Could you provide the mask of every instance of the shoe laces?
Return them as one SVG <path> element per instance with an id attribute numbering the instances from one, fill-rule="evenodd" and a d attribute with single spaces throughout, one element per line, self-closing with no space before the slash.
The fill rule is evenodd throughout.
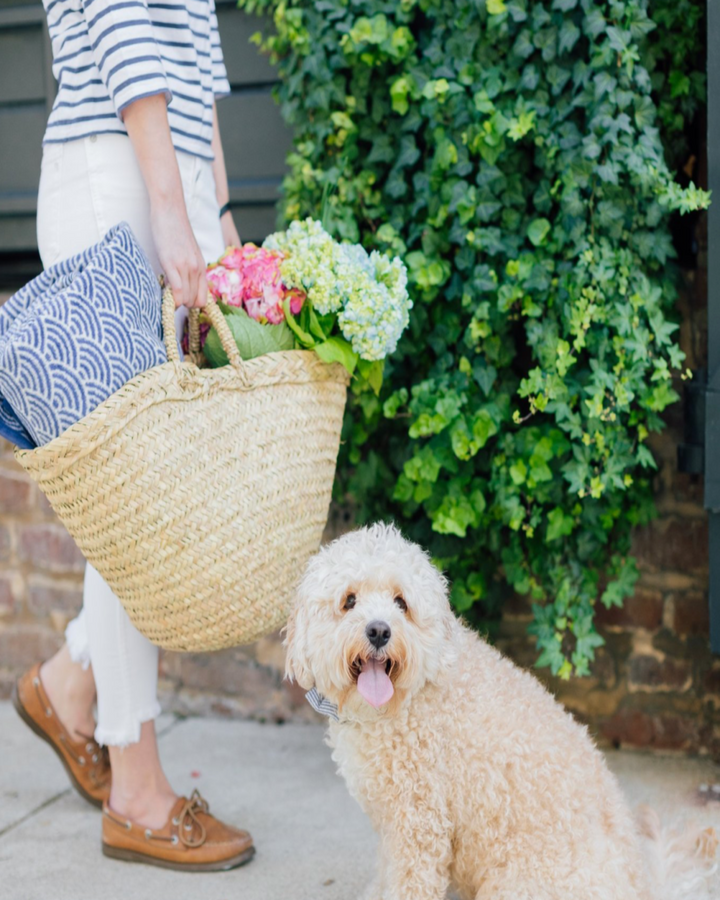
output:
<path id="1" fill-rule="evenodd" d="M 187 848 L 195 848 L 201 846 L 206 841 L 206 829 L 203 823 L 198 817 L 198 813 L 209 814 L 209 805 L 196 788 L 190 797 L 186 799 L 177 816 L 173 818 L 173 824 L 177 825 L 179 839 Z"/>

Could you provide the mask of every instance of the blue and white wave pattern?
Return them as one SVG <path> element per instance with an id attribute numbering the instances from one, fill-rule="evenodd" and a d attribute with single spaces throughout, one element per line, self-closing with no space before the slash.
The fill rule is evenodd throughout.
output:
<path id="1" fill-rule="evenodd" d="M 84 417 L 135 376 L 167 360 L 162 338 L 160 286 L 146 257 L 126 222 L 109 231 L 102 241 L 82 253 L 48 269 L 10 298 L 0 309 L 0 433 L 23 449 L 46 444 Z"/>

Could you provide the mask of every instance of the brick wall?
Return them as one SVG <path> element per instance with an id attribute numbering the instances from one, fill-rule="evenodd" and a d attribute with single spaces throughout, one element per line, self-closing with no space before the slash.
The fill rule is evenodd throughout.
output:
<path id="1" fill-rule="evenodd" d="M 702 507 L 702 480 L 676 471 L 676 449 L 682 435 L 682 404 L 675 405 L 667 416 L 668 428 L 651 442 L 660 466 L 655 483 L 659 516 L 651 525 L 636 532 L 633 545 L 642 573 L 635 595 L 619 610 L 600 610 L 599 619 L 607 644 L 599 653 L 590 678 L 565 683 L 542 676 L 560 699 L 604 741 L 624 746 L 720 754 L 720 662 L 710 655 L 708 640 L 707 588 L 708 578 L 707 519 Z M 60 645 L 65 624 L 81 605 L 83 560 L 36 488 L 28 482 L 14 461 L 9 446 L 0 444 L 0 694 L 7 696 L 16 674 Z M 201 655 L 167 653 L 161 657 L 161 690 L 164 706 L 187 714 L 203 713 L 277 720 L 314 717 L 299 691 L 282 682 L 282 649 L 275 635 L 251 647 Z M 706 358 L 706 247 L 701 246 L 699 269 L 686 273 L 678 311 L 682 322 L 681 341 L 691 367 L 703 366 Z M 521 665 L 532 666 L 537 654 L 526 632 L 530 610 L 517 598 L 507 604 L 497 643 Z M 326 534 L 336 534 L 349 526 L 348 515 L 334 509 Z"/>

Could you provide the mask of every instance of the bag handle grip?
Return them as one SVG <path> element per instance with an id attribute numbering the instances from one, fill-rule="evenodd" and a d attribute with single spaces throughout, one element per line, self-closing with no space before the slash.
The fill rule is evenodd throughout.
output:
<path id="1" fill-rule="evenodd" d="M 208 295 L 208 301 L 203 310 L 218 333 L 222 347 L 227 355 L 230 363 L 235 369 L 242 369 L 242 359 L 236 343 L 228 325 L 214 298 Z M 175 304 L 171 288 L 165 285 L 162 295 L 162 320 L 164 341 L 169 362 L 179 363 L 180 359 L 178 349 L 175 322 Z M 189 346 L 191 354 L 194 358 L 200 351 L 199 322 L 200 309 L 191 309 L 189 315 Z"/>

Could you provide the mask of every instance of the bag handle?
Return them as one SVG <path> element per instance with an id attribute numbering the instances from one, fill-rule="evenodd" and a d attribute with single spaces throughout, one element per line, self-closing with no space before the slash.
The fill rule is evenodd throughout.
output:
<path id="1" fill-rule="evenodd" d="M 230 363 L 235 369 L 242 369 L 242 359 L 236 343 L 228 325 L 214 298 L 208 295 L 208 301 L 203 310 L 218 333 L 222 347 L 227 355 Z M 175 322 L 175 304 L 171 288 L 167 286 L 163 289 L 162 298 L 162 318 L 164 341 L 169 362 L 180 363 Z M 191 309 L 189 315 L 189 347 L 191 355 L 195 357 L 200 351 L 199 322 L 200 309 Z"/>

